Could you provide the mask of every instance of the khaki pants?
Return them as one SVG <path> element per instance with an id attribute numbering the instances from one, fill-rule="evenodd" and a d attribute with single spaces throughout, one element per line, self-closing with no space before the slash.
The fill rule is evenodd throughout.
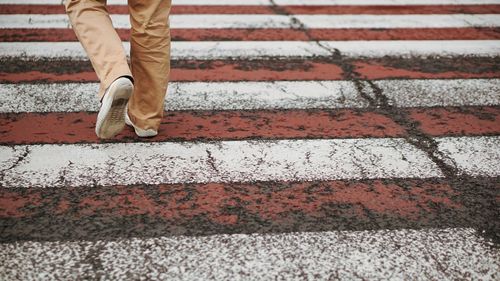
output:
<path id="1" fill-rule="evenodd" d="M 131 76 L 134 81 L 134 92 L 129 102 L 128 110 L 129 116 L 134 124 L 143 129 L 158 129 L 163 115 L 164 102 L 170 69 L 170 40 L 169 17 L 171 0 L 128 0 L 131 26 L 131 35 L 130 68 L 127 62 L 126 54 L 121 41 L 113 26 L 106 8 L 106 0 L 65 0 L 66 10 L 75 33 L 85 50 L 100 81 L 99 98 L 103 96 L 105 91 L 114 80 L 121 76 Z"/>

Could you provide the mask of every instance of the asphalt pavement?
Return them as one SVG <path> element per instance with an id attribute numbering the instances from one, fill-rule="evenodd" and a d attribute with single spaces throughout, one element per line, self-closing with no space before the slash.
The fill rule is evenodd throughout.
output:
<path id="1" fill-rule="evenodd" d="M 157 137 L 142 140 L 128 127 L 112 140 L 99 140 L 93 131 L 99 105 L 97 97 L 98 81 L 90 63 L 72 31 L 60 0 L 0 0 L 0 280 L 500 280 L 500 0 L 174 0 L 171 17 L 172 67 L 163 120 Z M 126 0 L 107 0 L 112 20 L 128 51 L 130 36 Z"/>

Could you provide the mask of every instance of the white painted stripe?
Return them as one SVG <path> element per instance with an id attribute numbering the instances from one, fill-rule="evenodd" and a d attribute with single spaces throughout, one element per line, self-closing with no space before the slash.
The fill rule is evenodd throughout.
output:
<path id="1" fill-rule="evenodd" d="M 306 28 L 326 28 L 330 29 L 341 28 L 455 28 L 478 27 L 493 27 L 500 26 L 500 15 L 492 14 L 475 15 L 457 14 L 451 15 L 296 15 L 295 17 L 304 24 Z"/>
<path id="2" fill-rule="evenodd" d="M 458 169 L 464 174 L 475 176 L 500 176 L 500 136 L 496 136 L 492 137 L 482 137 L 444 138 L 439 138 L 438 141 L 439 144 L 438 149 L 453 160 L 456 164 Z"/>
<path id="3" fill-rule="evenodd" d="M 368 106 L 367 102 L 359 96 L 353 83 L 349 81 L 277 81 L 273 82 L 174 82 L 170 83 L 164 110 L 223 110 L 282 109 L 339 108 L 364 108 Z M 491 106 L 500 105 L 500 79 L 428 79 L 416 80 L 378 80 L 374 82 L 389 99 L 390 104 L 397 107 L 469 106 Z M 99 84 L 89 83 L 24 84 L 0 84 L 0 113 L 33 112 L 73 112 L 84 111 L 97 112 L 99 107 L 96 96 Z M 368 85 L 364 91 L 370 95 Z"/>
<path id="4" fill-rule="evenodd" d="M 251 6 L 260 5 L 271 5 L 271 1 L 269 0 L 172 0 L 172 4 L 175 5 L 253 5 Z M 114 1 L 115 5 L 120 3 L 126 5 L 126 0 L 110 0 Z"/>
<path id="5" fill-rule="evenodd" d="M 417 79 L 413 80 L 378 80 L 373 82 L 382 89 L 384 95 L 389 98 L 389 103 L 394 106 L 399 107 L 422 107 L 445 106 L 491 106 L 500 105 L 500 79 L 468 79 L 420 80 Z"/>
<path id="6" fill-rule="evenodd" d="M 417 40 L 394 40 L 392 41 L 319 41 L 325 47 L 339 50 L 344 56 L 353 57 L 372 57 L 395 56 L 409 57 L 414 56 L 440 56 L 444 57 L 461 56 L 496 56 L 500 55 L 500 40 Z"/>
<path id="7" fill-rule="evenodd" d="M 292 17 L 281 15 L 245 15 L 205 14 L 203 15 L 170 15 L 170 25 L 172 29 L 189 28 L 195 29 L 200 28 L 209 29 L 230 28 L 293 28 Z M 71 27 L 67 15 L 55 14 L 44 15 L 34 14 L 18 14 L 16 15 L 3 15 L 0 18 L 0 28 L 34 28 L 32 29 L 44 28 L 65 29 Z M 115 28 L 130 29 L 129 15 L 110 15 Z"/>
<path id="8" fill-rule="evenodd" d="M 0 154 L 3 162 L 2 166 L 15 166 L 7 170 L 0 171 L 0 187 L 53 187 L 113 185 L 225 182 L 284 181 L 303 181 L 349 179 L 396 178 L 419 178 L 442 177 L 440 170 L 422 151 L 400 139 L 327 139 L 323 140 L 238 141 L 222 141 L 206 143 L 181 142 L 147 143 L 114 143 L 102 144 L 38 145 L 0 146 Z M 21 161 L 14 164 L 16 159 Z"/>
<path id="9" fill-rule="evenodd" d="M 172 0 L 172 5 L 209 5 L 249 5 L 253 6 L 262 5 L 271 5 L 271 2 L 268 0 Z M 36 5 L 62 5 L 63 0 L 0 0 L 0 4 L 13 4 Z M 127 5 L 127 0 L 107 0 L 107 5 Z"/>
<path id="10" fill-rule="evenodd" d="M 475 5 L 496 4 L 500 4 L 500 0 L 273 0 L 278 5 L 301 5 L 305 6 L 318 5 Z M 171 4 L 176 5 L 272 5 L 271 1 L 267 0 L 173 0 Z M 8 4 L 43 5 L 61 5 L 64 0 L 0 0 L 0 4 Z M 126 5 L 128 1 L 124 0 L 107 0 L 108 5 Z"/>
<path id="11" fill-rule="evenodd" d="M 475 5 L 496 4 L 500 4 L 500 0 L 273 0 L 278 5 L 299 5 L 303 6 L 326 5 L 384 5 L 389 5 L 387 6 L 396 5 Z"/>
<path id="12" fill-rule="evenodd" d="M 500 265 L 498 251 L 492 243 L 479 236 L 475 230 L 470 228 L 445 229 L 352 231 L 311 232 L 274 234 L 246 234 L 218 235 L 195 237 L 177 236 L 167 237 L 118 239 L 113 241 L 21 242 L 0 244 L 0 269 L 6 280 L 31 279 L 35 278 L 72 280 L 78 279 L 135 280 L 143 279 L 174 280 L 371 280 L 446 280 L 461 279 L 465 276 L 472 280 L 498 280 L 498 269 Z M 96 271 L 94 265 L 96 259 L 102 269 Z"/>
<path id="13" fill-rule="evenodd" d="M 330 56 L 330 52 L 319 46 L 313 42 L 287 41 L 214 41 L 192 42 L 181 42 L 177 41 L 172 43 L 172 59 L 214 59 L 237 58 L 287 57 L 299 57 Z M 0 45 L 0 55 L 3 57 L 17 57 L 26 59 L 41 58 L 57 58 L 86 59 L 86 55 L 79 42 L 2 42 Z M 124 42 L 124 47 L 128 53 L 130 49 L 129 42 Z"/>
<path id="14" fill-rule="evenodd" d="M 308 28 L 326 28 L 330 29 L 341 28 L 455 28 L 478 27 L 500 27 L 500 15 L 494 14 L 469 15 L 465 14 L 455 14 L 453 15 L 299 15 L 295 16 Z M 229 29 L 244 28 L 296 28 L 291 16 L 281 15 L 239 15 L 207 14 L 202 16 L 198 15 L 171 15 L 170 20 L 171 28 L 175 29 L 186 28 L 192 29 L 207 28 L 216 29 L 225 28 Z M 46 15 L 34 14 L 17 14 L 15 15 L 1 15 L 0 20 L 0 28 L 30 28 L 34 29 L 45 28 L 65 29 L 71 27 L 67 15 L 53 14 Z M 112 21 L 115 28 L 130 28 L 129 15 L 111 15 Z"/>
<path id="15" fill-rule="evenodd" d="M 70 28 L 69 20 L 67 15 L 59 14 L 51 14 L 47 15 L 35 14 L 11 14 L 7 15 L 2 15 L 0 18 L 0 28 L 32 28 L 36 29 L 41 28 L 53 28 L 55 29 Z M 112 17 L 117 19 L 113 21 L 113 23 L 115 28 L 120 28 L 119 24 L 122 19 L 120 17 L 116 18 L 117 14 Z"/>
<path id="16" fill-rule="evenodd" d="M 317 108 L 358 108 L 368 106 L 367 102 L 358 95 L 355 85 L 349 81 L 278 81 L 276 82 L 206 82 L 170 83 L 167 95 L 166 110 L 228 110 L 247 109 L 287 109 L 296 108 L 300 109 Z M 99 105 L 96 95 L 98 88 L 98 84 L 90 83 L 57 83 L 53 84 L 0 84 L 0 112 L 59 112 L 98 111 Z"/>
<path id="17" fill-rule="evenodd" d="M 444 56 L 500 56 L 500 40 L 430 40 L 424 41 L 414 40 L 391 40 L 389 41 L 320 41 L 322 47 L 314 42 L 292 41 L 230 41 L 172 42 L 172 59 L 198 59 L 202 60 L 236 58 L 247 59 L 253 59 L 271 57 L 302 57 L 306 58 L 313 57 L 330 57 L 335 49 L 344 55 L 350 57 L 417 56 L 431 56 L 435 55 Z M 27 60 L 40 59 L 87 59 L 86 55 L 79 42 L 1 42 L 0 47 L 0 57 L 14 57 Z M 124 46 L 128 53 L 130 48 L 129 43 L 125 41 Z"/>

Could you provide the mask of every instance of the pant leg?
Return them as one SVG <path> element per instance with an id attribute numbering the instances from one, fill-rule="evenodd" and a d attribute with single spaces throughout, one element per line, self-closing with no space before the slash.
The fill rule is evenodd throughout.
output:
<path id="1" fill-rule="evenodd" d="M 152 129 L 157 130 L 163 117 L 165 96 L 167 90 L 168 78 L 170 70 L 170 39 L 169 16 L 171 5 L 171 0 L 128 0 L 129 6 L 131 26 L 131 68 L 134 79 L 134 93 L 129 102 L 129 116 L 134 124 L 143 129 Z"/>
<path id="2" fill-rule="evenodd" d="M 99 98 L 102 98 L 106 88 L 117 78 L 121 76 L 132 76 L 121 40 L 114 28 L 106 8 L 106 0 L 65 0 L 65 7 L 74 31 L 86 52 L 100 81 Z"/>

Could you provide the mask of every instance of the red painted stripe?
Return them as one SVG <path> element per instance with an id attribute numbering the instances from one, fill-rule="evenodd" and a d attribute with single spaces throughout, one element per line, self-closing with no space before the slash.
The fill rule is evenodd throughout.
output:
<path id="1" fill-rule="evenodd" d="M 171 29 L 171 36 L 173 41 L 238 41 L 243 40 L 252 41 L 294 40 L 308 41 L 309 39 L 305 32 L 301 30 L 287 29 Z M 0 29 L 0 42 L 31 42 L 35 41 L 46 42 L 57 42 L 78 41 L 73 30 L 69 29 Z M 130 31 L 127 29 L 117 29 L 118 34 L 123 41 L 130 41 Z"/>
<path id="2" fill-rule="evenodd" d="M 487 40 L 500 39 L 500 28 L 397 28 L 393 29 L 308 29 L 307 34 L 303 30 L 289 29 L 171 29 L 172 40 L 177 41 L 277 41 L 283 40 L 294 41 L 325 40 L 444 40 Z M 0 29 L 0 42 L 31 42 L 35 41 L 54 42 L 77 41 L 74 31 L 70 29 Z M 116 30 L 123 41 L 130 41 L 130 31 L 125 29 Z"/>
<path id="3" fill-rule="evenodd" d="M 242 111 L 196 112 L 166 112 L 160 128 L 160 134 L 149 141 L 169 141 L 182 140 L 189 141 L 202 139 L 221 140 L 262 139 L 327 138 L 389 137 L 397 137 L 405 135 L 405 131 L 390 119 L 377 113 L 343 109 L 334 111 L 320 110 Z M 95 135 L 94 129 L 96 117 L 95 113 L 40 113 L 0 114 L 0 125 L 2 133 L 0 137 L 0 144 L 64 143 L 94 143 L 99 141 Z M 119 142 L 137 141 L 133 130 L 129 128 L 112 141 Z"/>
<path id="4" fill-rule="evenodd" d="M 211 61 L 192 61 L 172 62 L 172 71 L 170 77 L 171 81 L 250 81 L 299 80 L 339 80 L 343 78 L 343 72 L 340 66 L 326 62 L 298 61 L 235 61 L 213 60 Z M 98 81 L 95 73 L 91 70 L 90 65 L 88 71 L 82 70 L 71 73 L 71 66 L 57 67 L 53 72 L 39 71 L 35 70 L 27 72 L 16 73 L 0 72 L 0 82 L 7 82 L 50 81 Z"/>
<path id="5" fill-rule="evenodd" d="M 357 60 L 352 60 L 353 72 L 357 78 L 374 80 L 379 79 L 450 79 L 489 78 L 500 78 L 500 69 L 496 66 L 499 62 L 495 59 L 485 59 L 481 60 L 477 58 L 468 59 L 464 58 L 459 59 L 455 58 L 432 58 L 428 60 L 424 59 L 410 60 L 401 60 L 388 58 L 386 59 Z"/>
<path id="6" fill-rule="evenodd" d="M 319 138 L 399 137 L 406 135 L 404 129 L 389 118 L 378 113 L 347 109 L 337 110 L 290 110 L 262 111 L 176 112 L 167 112 L 161 125 L 159 136 L 145 141 L 188 141 L 204 139 L 217 140 L 268 139 Z M 94 132 L 96 113 L 38 113 L 0 114 L 0 126 L 2 133 L 0 144 L 68 143 L 94 143 L 99 142 Z M 446 108 L 418 108 L 403 110 L 409 117 L 425 133 L 436 137 L 449 136 L 500 135 L 500 107 L 448 107 Z M 137 140 L 131 129 L 126 129 L 113 142 L 128 142 Z"/>
<path id="7" fill-rule="evenodd" d="M 63 5 L 34 5 L 12 4 L 2 4 L 0 7 L 0 14 L 65 14 L 65 10 Z"/>
<path id="8" fill-rule="evenodd" d="M 299 80 L 341 80 L 350 79 L 354 76 L 365 79 L 387 79 L 391 78 L 418 79 L 500 78 L 500 71 L 498 67 L 498 59 L 486 58 L 464 58 L 451 58 L 409 59 L 390 58 L 340 61 L 334 60 L 330 62 L 326 60 L 272 60 L 238 61 L 213 60 L 209 61 L 172 61 L 171 81 L 267 81 L 284 80 L 288 81 Z M 18 62 L 5 62 L 3 66 L 3 72 L 0 72 L 0 82 L 5 83 L 34 82 L 96 82 L 97 78 L 88 62 L 62 62 L 54 61 L 49 67 L 43 62 L 24 62 L 25 66 L 32 71 L 19 72 Z M 344 73 L 341 64 L 347 64 L 353 67 L 353 73 Z"/>
<path id="9" fill-rule="evenodd" d="M 224 5 L 210 6 L 212 5 L 204 6 L 199 6 L 181 5 L 177 6 L 172 6 L 171 14 L 274 14 L 276 13 L 271 6 L 232 6 Z"/>
<path id="10" fill-rule="evenodd" d="M 174 5 L 171 10 L 171 14 L 273 14 L 275 13 L 270 6 L 225 6 L 221 5 L 215 6 L 210 5 L 204 6 Z M 65 8 L 61 5 L 0 5 L 0 14 L 65 14 Z M 112 5 L 108 5 L 107 7 L 109 14 L 129 14 L 128 6 Z"/>
<path id="11" fill-rule="evenodd" d="M 361 40 L 491 40 L 500 38 L 500 28 L 395 28 L 391 29 L 311 29 L 307 31 L 314 40 L 344 40 L 348 41 Z"/>
<path id="12" fill-rule="evenodd" d="M 444 135 L 451 136 L 474 135 L 500 135 L 500 107 L 458 107 L 456 108 L 437 108 L 413 109 L 409 111 L 410 118 L 417 122 L 420 129 L 425 133 L 434 136 L 440 136 Z"/>
<path id="13" fill-rule="evenodd" d="M 4 226 L 0 235 L 0 242 L 10 242 L 28 240 L 40 241 L 95 240 L 104 240 L 128 237 L 139 238 L 178 235 L 208 235 L 224 233 L 266 233 L 316 231 L 394 229 L 408 228 L 477 227 L 496 233 L 490 222 L 497 217 L 495 213 L 500 186 L 497 178 L 476 179 L 474 184 L 437 179 L 422 180 L 402 179 L 393 180 L 389 179 L 310 182 L 295 183 L 283 182 L 185 184 L 142 186 L 93 186 L 38 189 L 34 188 L 0 189 L 0 218 Z"/>
<path id="14" fill-rule="evenodd" d="M 20 29 L 12 28 L 6 29 L 0 29 L 0 42 L 29 42 L 36 41 L 57 42 L 78 41 L 74 32 L 72 29 L 56 29 L 46 28 L 36 29 L 18 28 Z M 129 41 L 130 37 L 130 31 L 127 29 L 115 29 L 122 40 Z"/>
<path id="15" fill-rule="evenodd" d="M 138 186 L 114 186 L 103 188 L 88 188 L 84 190 L 76 188 L 52 189 L 28 189 L 20 191 L 0 190 L 0 218 L 25 218 L 40 219 L 65 216 L 80 219 L 91 217 L 111 219 L 121 217 L 131 217 L 139 215 L 154 219 L 166 220 L 171 222 L 200 219 L 202 217 L 212 223 L 230 226 L 258 221 L 272 223 L 300 224 L 304 218 L 328 221 L 334 217 L 352 220 L 370 220 L 376 218 L 406 220 L 417 222 L 427 221 L 440 213 L 447 213 L 464 209 L 461 203 L 453 200 L 460 194 L 446 183 L 411 180 L 397 182 L 374 180 L 361 182 L 357 181 L 340 181 L 295 183 L 223 184 L 213 183 L 205 184 L 161 185 L 148 187 Z"/>
<path id="16" fill-rule="evenodd" d="M 495 14 L 500 13 L 500 5 L 427 5 L 389 6 L 379 6 L 375 5 L 369 6 L 347 6 L 284 6 L 283 9 L 290 14 L 371 14 L 375 15 L 398 14 Z"/>
<path id="17" fill-rule="evenodd" d="M 347 5 L 345 6 L 280 6 L 279 10 L 292 14 L 454 14 L 458 13 L 471 14 L 487 14 L 500 13 L 500 5 L 430 5 L 394 6 L 351 6 Z M 274 14 L 275 12 L 271 6 L 206 6 L 174 5 L 170 14 Z M 12 5 L 0 5 L 0 14 L 64 14 L 65 12 L 63 5 Z M 128 7 L 124 6 L 108 5 L 108 11 L 112 14 L 128 14 Z"/>

